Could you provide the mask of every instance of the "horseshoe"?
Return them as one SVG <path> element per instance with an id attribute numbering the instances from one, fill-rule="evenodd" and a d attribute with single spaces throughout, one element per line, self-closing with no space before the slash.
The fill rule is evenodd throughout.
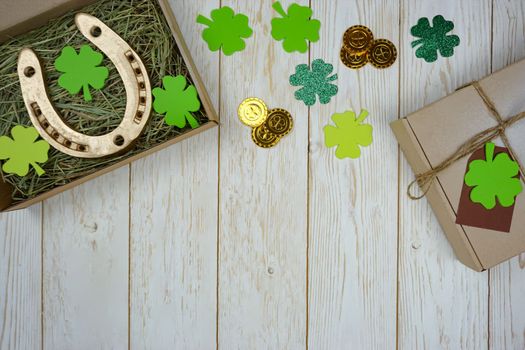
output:
<path id="1" fill-rule="evenodd" d="M 42 68 L 37 55 L 34 51 L 28 48 L 23 49 L 19 55 L 18 62 L 18 72 L 23 98 L 32 123 L 45 140 L 58 150 L 69 155 L 82 158 L 97 158 L 115 154 L 126 150 L 141 134 L 150 116 L 152 104 L 151 84 L 145 66 L 137 54 L 123 39 L 97 18 L 84 13 L 78 13 L 75 17 L 75 23 L 82 34 L 108 57 L 115 66 L 124 83 L 127 100 L 125 114 L 119 126 L 110 133 L 100 136 L 89 136 L 78 132 L 69 127 L 55 109 L 48 96 Z"/>

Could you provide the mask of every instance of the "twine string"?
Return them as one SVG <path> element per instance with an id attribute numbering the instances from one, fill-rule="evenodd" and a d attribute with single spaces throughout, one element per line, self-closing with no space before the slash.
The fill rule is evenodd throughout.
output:
<path id="1" fill-rule="evenodd" d="M 517 163 L 519 167 L 521 174 L 525 174 L 525 169 L 519 159 L 515 156 L 509 141 L 505 133 L 506 129 L 512 125 L 525 118 L 525 111 L 517 114 L 505 120 L 501 116 L 497 110 L 493 102 L 484 91 L 478 82 L 473 82 L 471 85 L 475 88 L 489 111 L 494 117 L 498 124 L 492 127 L 482 131 L 473 136 L 464 143 L 450 156 L 433 168 L 425 172 L 416 175 L 415 180 L 410 183 L 407 189 L 407 194 L 410 199 L 415 200 L 421 199 L 426 195 L 437 176 L 440 173 L 462 158 L 476 151 L 495 138 L 500 137 L 510 154 Z M 416 184 L 423 191 L 421 195 L 412 194 Z"/>

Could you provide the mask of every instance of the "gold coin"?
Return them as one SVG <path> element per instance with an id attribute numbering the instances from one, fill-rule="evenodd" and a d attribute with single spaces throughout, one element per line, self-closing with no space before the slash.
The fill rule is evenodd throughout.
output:
<path id="1" fill-rule="evenodd" d="M 365 54 L 357 54 L 350 52 L 347 48 L 343 47 L 340 52 L 340 58 L 344 65 L 352 69 L 358 69 L 364 66 L 368 63 L 368 56 Z"/>
<path id="2" fill-rule="evenodd" d="M 394 44 L 388 40 L 384 39 L 378 39 L 373 42 L 371 47 L 367 53 L 367 57 L 370 63 L 377 68 L 386 68 L 391 66 L 396 61 L 397 57 L 397 52 L 396 48 Z"/>
<path id="3" fill-rule="evenodd" d="M 246 98 L 240 105 L 238 109 L 238 115 L 241 122 L 248 126 L 253 127 L 257 127 L 263 124 L 267 118 L 268 114 L 268 110 L 266 104 L 261 100 L 257 98 Z"/>
<path id="4" fill-rule="evenodd" d="M 371 30 L 365 26 L 360 25 L 356 25 L 347 29 L 343 36 L 343 45 L 349 50 L 356 54 L 364 54 L 370 47 L 374 39 L 373 34 Z"/>
<path id="5" fill-rule="evenodd" d="M 284 109 L 276 108 L 269 111 L 268 117 L 264 125 L 271 133 L 277 135 L 278 137 L 282 137 L 290 133 L 293 128 L 293 119 L 290 113 Z"/>
<path id="6" fill-rule="evenodd" d="M 280 141 L 280 137 L 277 135 L 272 133 L 268 130 L 264 124 L 252 129 L 252 138 L 255 144 L 263 148 L 270 148 L 276 145 Z"/>

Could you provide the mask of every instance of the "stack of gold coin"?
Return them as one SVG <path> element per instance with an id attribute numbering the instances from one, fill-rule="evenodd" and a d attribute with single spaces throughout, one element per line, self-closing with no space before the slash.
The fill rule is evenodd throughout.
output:
<path id="1" fill-rule="evenodd" d="M 246 98 L 240 105 L 238 109 L 238 115 L 241 122 L 246 125 L 252 128 L 252 139 L 257 146 L 264 148 L 269 148 L 273 147 L 286 135 L 293 129 L 293 119 L 290 113 L 284 109 L 278 108 L 268 110 L 267 106 L 261 99 L 255 98 Z"/>
<path id="2" fill-rule="evenodd" d="M 386 68 L 391 66 L 397 60 L 397 51 L 395 45 L 387 39 L 375 39 L 371 30 L 364 26 L 358 24 L 347 29 L 343 36 L 343 45 L 340 52 L 341 61 L 348 67 L 352 69 L 358 69 L 370 63 L 377 68 Z"/>

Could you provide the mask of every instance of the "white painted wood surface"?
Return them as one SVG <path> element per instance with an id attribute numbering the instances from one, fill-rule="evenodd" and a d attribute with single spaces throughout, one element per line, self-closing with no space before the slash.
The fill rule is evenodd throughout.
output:
<path id="1" fill-rule="evenodd" d="M 28 210 L 4 214 L 0 214 L 0 315 L 0 349 L 36 349 L 40 347 L 42 338 L 41 319 L 42 304 L 41 299 L 41 252 L 42 228 L 42 205 L 36 205 Z"/>
<path id="2" fill-rule="evenodd" d="M 399 241 L 398 318 L 398 344 L 400 349 L 486 349 L 488 341 L 488 299 L 489 295 L 487 273 L 475 273 L 455 260 L 454 254 L 426 200 L 412 201 L 406 195 L 406 189 L 414 176 L 405 159 L 401 155 L 400 174 Z M 400 52 L 401 58 L 400 85 L 400 116 L 406 115 L 452 92 L 458 87 L 487 75 L 490 71 L 491 51 L 491 1 L 468 0 L 464 1 L 446 0 L 438 2 L 432 1 L 404 0 L 401 4 L 401 33 Z M 410 29 L 422 16 L 431 18 L 438 14 L 455 23 L 454 32 L 461 38 L 461 45 L 456 49 L 453 58 L 440 58 L 431 64 L 415 57 L 414 50 L 409 46 L 412 39 Z"/>
<path id="3" fill-rule="evenodd" d="M 389 122 L 452 92 L 455 88 L 525 57 L 525 6 L 521 0 L 449 0 L 299 1 L 314 8 L 314 16 L 322 21 L 321 40 L 311 45 L 309 54 L 286 54 L 271 37 L 272 1 L 210 0 L 171 0 L 180 25 L 222 119 L 221 130 L 212 130 L 24 211 L 0 215 L 0 349 L 391 349 L 525 349 L 525 254 L 484 273 L 475 273 L 457 262 L 426 201 L 410 202 L 403 192 L 413 176 L 388 127 Z M 209 52 L 200 37 L 202 28 L 194 22 L 198 13 L 207 14 L 222 3 L 248 15 L 254 31 L 245 51 L 228 57 Z M 377 36 L 396 43 L 400 55 L 396 64 L 385 71 L 367 67 L 356 72 L 344 68 L 337 58 L 343 31 L 352 24 L 367 24 Z M 251 141 L 248 128 L 238 122 L 235 111 L 242 98 L 258 95 L 271 107 L 285 108 L 294 115 L 296 129 L 272 150 L 257 149 Z M 369 109 L 369 121 L 374 127 L 374 142 L 357 161 L 340 161 L 325 147 L 322 129 L 335 111 Z M 462 42 L 454 57 L 429 64 L 415 58 L 408 29 L 420 18 L 439 14 L 453 20 Z M 336 66 L 340 91 L 330 104 L 309 109 L 295 99 L 287 80 L 297 64 L 309 62 L 320 57 Z M 282 1 L 285 8 L 293 1 Z"/>
<path id="4" fill-rule="evenodd" d="M 130 212 L 130 349 L 213 349 L 216 343 L 217 231 L 218 129 L 197 136 L 137 162 L 131 165 Z M 218 104 L 219 69 L 218 53 L 211 53 L 204 42 L 194 34 L 197 12 L 208 13 L 218 6 L 218 1 L 209 1 L 204 4 L 191 0 L 171 2 L 181 30 L 186 38 L 196 38 L 187 41 L 217 110 Z"/>
<path id="5" fill-rule="evenodd" d="M 525 349 L 525 253 L 494 268 L 489 271 L 490 296 L 489 301 L 489 323 L 490 347 L 496 349 L 513 349 L 518 350 Z M 493 54 L 492 68 L 494 72 L 518 60 L 525 58 L 525 1 L 501 1 L 494 7 L 493 30 Z"/>
<path id="6" fill-rule="evenodd" d="M 129 199 L 129 167 L 124 167 L 111 174 L 106 175 L 46 201 L 44 205 L 44 215 L 42 249 L 43 273 L 42 307 L 43 311 L 43 348 L 48 349 L 127 349 L 128 333 Z"/>
<path id="7" fill-rule="evenodd" d="M 362 24 L 372 28 L 375 37 L 389 39 L 397 45 L 399 34 L 399 6 L 397 1 L 388 0 L 371 2 L 364 0 L 349 2 L 314 1 L 312 6 L 317 17 L 324 19 L 321 40 L 311 46 L 311 59 L 320 58 L 333 63 L 337 70 L 339 91 L 333 102 L 326 105 L 312 107 L 310 115 L 310 157 L 309 176 L 310 180 L 309 281 L 309 348 L 314 349 L 386 349 L 396 344 L 396 299 L 397 249 L 398 161 L 397 142 L 393 137 L 388 123 L 397 117 L 399 63 L 383 71 L 368 65 L 358 71 L 350 70 L 340 63 L 339 54 L 342 43 L 342 34 L 351 24 Z M 366 121 L 373 126 L 373 145 L 362 149 L 362 154 L 358 161 L 341 161 L 334 156 L 335 150 L 324 147 L 324 125 L 332 124 L 331 115 L 353 109 L 358 116 L 361 109 L 367 109 L 370 114 Z"/>
<path id="8" fill-rule="evenodd" d="M 297 64 L 308 63 L 308 54 L 286 54 L 281 44 L 270 37 L 270 20 L 274 14 L 270 1 L 225 1 L 221 3 L 248 15 L 254 34 L 247 42 L 246 51 L 221 59 L 221 110 L 219 206 L 219 303 L 218 307 L 219 347 L 226 349 L 295 349 L 303 347 L 306 341 L 306 283 L 308 118 L 308 110 L 303 103 L 295 100 L 287 79 Z M 264 100 L 269 108 L 284 108 L 294 116 L 294 131 L 281 140 L 278 146 L 270 150 L 256 147 L 251 138 L 251 129 L 240 123 L 237 116 L 237 108 L 242 98 L 256 96 Z M 283 1 L 283 5 L 286 9 L 292 1 Z"/>

